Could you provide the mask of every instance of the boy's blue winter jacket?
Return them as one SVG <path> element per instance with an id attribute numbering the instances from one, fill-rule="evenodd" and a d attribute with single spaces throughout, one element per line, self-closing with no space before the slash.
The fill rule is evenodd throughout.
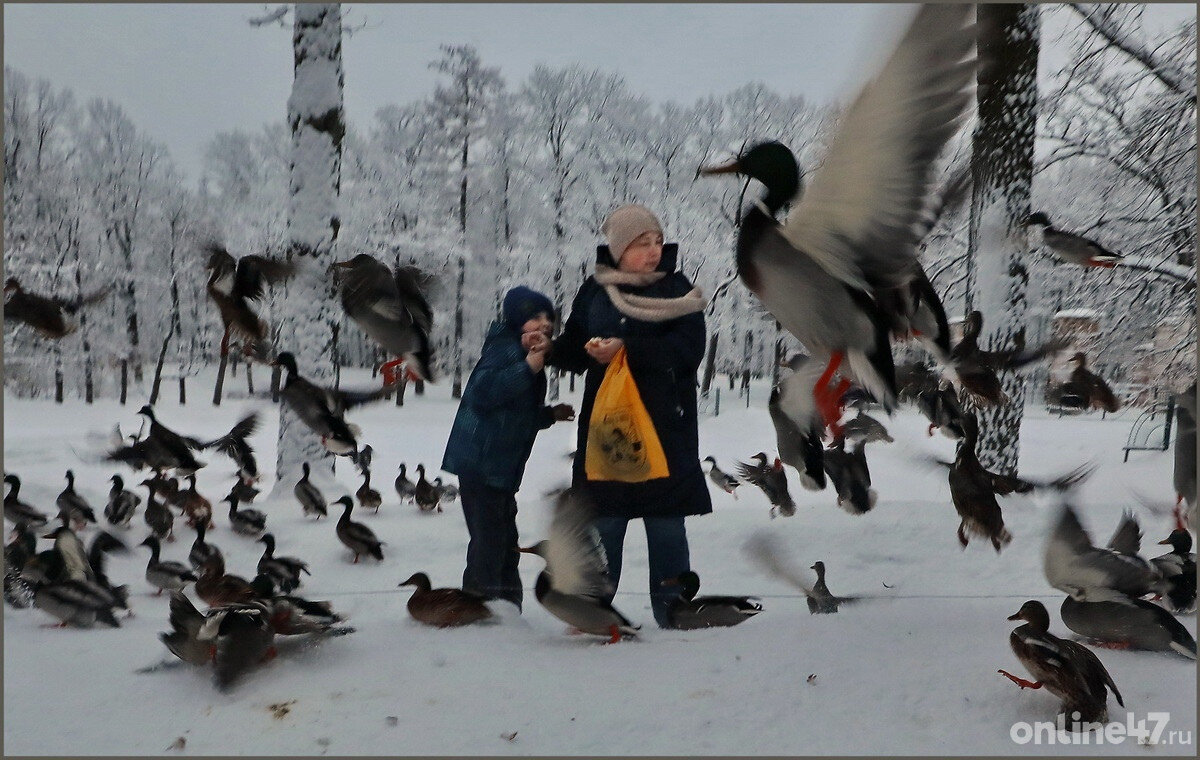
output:
<path id="1" fill-rule="evenodd" d="M 520 335 L 499 321 L 490 327 L 478 361 L 467 382 L 447 444 L 441 469 L 459 476 L 481 480 L 490 487 L 514 492 L 518 490 L 537 432 L 554 424 L 551 408 L 545 405 L 546 380 L 544 371 L 535 374 L 525 360 L 526 354 L 520 344 Z"/>

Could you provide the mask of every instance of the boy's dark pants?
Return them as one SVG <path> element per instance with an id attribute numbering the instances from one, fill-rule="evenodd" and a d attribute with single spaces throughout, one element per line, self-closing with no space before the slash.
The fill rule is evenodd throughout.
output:
<path id="1" fill-rule="evenodd" d="M 516 523 L 517 506 L 514 493 L 490 487 L 477 480 L 467 477 L 460 477 L 459 485 L 462 508 L 470 537 L 462 586 L 464 590 L 481 594 L 487 598 L 508 600 L 521 608 L 523 591 L 518 568 L 518 535 Z"/>

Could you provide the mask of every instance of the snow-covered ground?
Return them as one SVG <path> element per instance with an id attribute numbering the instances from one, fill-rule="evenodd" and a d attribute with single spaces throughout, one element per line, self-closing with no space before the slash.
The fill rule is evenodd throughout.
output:
<path id="1" fill-rule="evenodd" d="M 835 507 L 833 492 L 807 493 L 790 472 L 799 514 L 771 521 L 764 494 L 743 486 L 739 501 L 717 491 L 714 514 L 688 520 L 692 561 L 706 592 L 758 594 L 766 611 L 737 628 L 682 632 L 655 628 L 646 591 L 645 539 L 635 523 L 628 535 L 617 607 L 643 626 L 641 639 L 608 647 L 589 637 L 572 636 L 534 601 L 531 587 L 542 562 L 534 556 L 521 560 L 527 598 L 523 617 L 501 603 L 501 624 L 449 630 L 421 627 L 405 611 L 409 591 L 396 585 L 415 571 L 427 571 L 436 586 L 459 585 L 467 535 L 457 502 L 434 516 L 400 504 L 391 486 L 399 462 L 437 468 L 456 407 L 445 383 L 399 407 L 382 403 L 352 416 L 375 449 L 375 483 L 386 499 L 379 515 L 354 513 L 386 542 L 384 561 L 355 564 L 334 535 L 334 520 L 310 521 L 290 497 L 253 504 L 266 511 L 281 554 L 304 558 L 314 571 L 297 593 L 332 602 L 358 632 L 311 646 L 284 640 L 279 656 L 225 695 L 213 689 L 208 673 L 182 667 L 141 675 L 133 671 L 171 656 L 155 637 L 166 628 L 167 598 L 152 596 L 142 574 L 149 552 L 135 546 L 147 533 L 140 510 L 124 539 L 134 550 L 109 562 L 112 581 L 131 584 L 134 615 L 118 629 L 45 629 L 51 618 L 38 610 L 4 610 L 4 753 L 11 755 L 111 754 L 290 755 L 936 754 L 1133 754 L 1135 744 L 1019 745 L 1010 736 L 1014 723 L 1053 720 L 1059 702 L 1046 691 L 1023 691 L 996 672 L 999 667 L 1027 676 L 1009 649 L 1010 615 L 1027 599 L 1042 599 L 1051 610 L 1053 633 L 1068 635 L 1056 611 L 1062 596 L 1043 580 L 1040 558 L 1051 507 L 1021 496 L 1001 501 L 1014 541 L 999 555 L 980 540 L 960 550 L 944 471 L 921 462 L 927 452 L 951 458 L 953 442 L 924 436 L 925 423 L 912 408 L 886 422 L 897 442 L 867 447 L 879 503 L 873 512 L 856 518 Z M 1020 467 L 1027 476 L 1050 476 L 1091 460 L 1101 466 L 1079 493 L 1082 516 L 1097 542 L 1107 540 L 1123 508 L 1141 516 L 1146 554 L 1155 555 L 1171 523 L 1139 506 L 1138 496 L 1170 502 L 1171 452 L 1136 452 L 1123 464 L 1121 448 L 1135 415 L 1055 417 L 1033 408 L 1026 415 Z M 51 514 L 68 466 L 76 471 L 79 489 L 100 510 L 116 467 L 94 464 L 95 434 L 137 429 L 140 402 L 55 405 L 5 397 L 5 468 L 23 478 L 23 499 Z M 1169 725 L 1153 755 L 1195 754 L 1195 744 L 1164 743 L 1171 730 L 1196 734 L 1195 664 L 1173 654 L 1098 650 L 1136 719 L 1169 712 Z M 751 566 L 740 547 L 760 529 L 779 534 L 803 567 L 823 559 L 833 593 L 873 597 L 833 615 L 809 616 L 803 597 Z M 217 409 L 205 401 L 211 381 L 188 389 L 193 403 L 179 408 L 171 387 L 157 409 L 164 424 L 197 437 L 223 432 L 250 407 L 265 409 L 263 429 L 253 437 L 267 483 L 273 473 L 277 415 L 266 401 L 232 398 Z M 775 446 L 762 386 L 755 386 L 752 407 L 725 392 L 720 416 L 701 421 L 702 450 L 725 467 Z M 522 541 L 543 538 L 551 506 L 540 494 L 567 481 L 575 426 L 564 422 L 540 435 L 519 498 Z M 230 531 L 224 513 L 208 538 L 223 549 L 230 572 L 252 577 L 263 545 Z M 198 480 L 200 488 L 215 504 L 233 481 L 230 460 L 212 453 Z M 184 562 L 194 534 L 184 526 L 164 556 Z M 350 467 L 341 462 L 330 501 L 358 487 Z M 1126 713 L 1110 698 L 1111 719 L 1124 723 Z M 348 372 L 346 384 L 367 385 L 367 376 Z"/>

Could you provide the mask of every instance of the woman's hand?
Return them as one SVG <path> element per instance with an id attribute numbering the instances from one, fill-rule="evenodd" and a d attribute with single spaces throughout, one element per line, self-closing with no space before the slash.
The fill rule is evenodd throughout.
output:
<path id="1" fill-rule="evenodd" d="M 594 338 L 585 343 L 585 349 L 590 356 L 601 364 L 606 365 L 611 362 L 617 353 L 624 345 L 623 340 L 618 338 Z"/>
<path id="2" fill-rule="evenodd" d="M 552 407 L 552 414 L 553 418 L 556 422 L 567 421 L 572 421 L 576 418 L 574 408 L 569 404 L 561 403 Z"/>

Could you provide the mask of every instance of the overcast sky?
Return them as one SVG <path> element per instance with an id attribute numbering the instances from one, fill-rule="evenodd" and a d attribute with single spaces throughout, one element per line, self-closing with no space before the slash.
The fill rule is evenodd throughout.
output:
<path id="1" fill-rule="evenodd" d="M 430 93 L 438 76 L 427 64 L 439 56 L 439 44 L 472 44 L 486 65 L 499 67 L 509 86 L 517 86 L 537 63 L 558 67 L 572 62 L 623 74 L 632 90 L 653 99 L 688 102 L 756 80 L 783 94 L 802 94 L 820 103 L 839 99 L 869 75 L 913 8 L 901 5 L 551 4 L 343 5 L 345 27 L 356 30 L 344 40 L 345 104 L 349 123 L 366 130 L 380 106 L 411 101 Z M 173 159 L 193 181 L 197 179 L 205 142 L 218 132 L 284 120 L 292 76 L 291 23 L 254 28 L 246 22 L 269 7 L 255 4 L 4 4 L 4 64 L 74 91 L 77 98 L 108 97 L 123 106 L 138 128 L 167 146 Z M 1163 28 L 1195 13 L 1195 5 L 1159 6 L 1146 15 L 1148 23 Z M 1050 43 L 1066 23 L 1077 23 L 1067 13 L 1048 14 L 1043 40 Z M 1044 50 L 1045 64 L 1062 62 L 1062 51 Z"/>

